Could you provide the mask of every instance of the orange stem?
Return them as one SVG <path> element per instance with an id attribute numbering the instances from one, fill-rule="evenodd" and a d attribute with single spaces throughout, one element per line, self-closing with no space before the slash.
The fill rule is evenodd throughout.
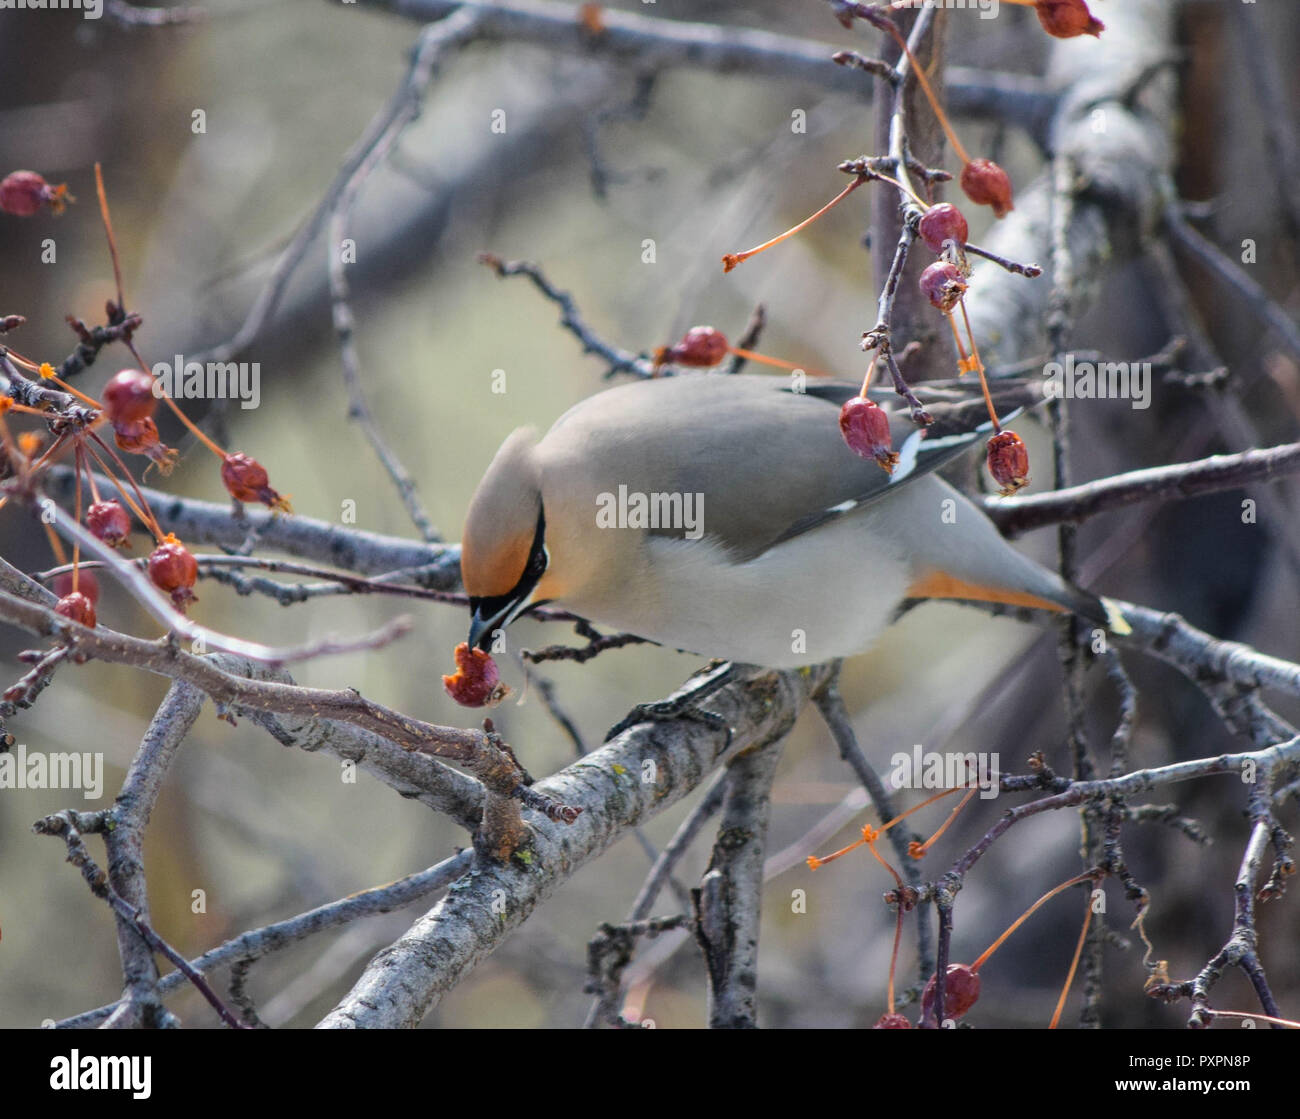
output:
<path id="1" fill-rule="evenodd" d="M 876 367 L 878 355 L 878 350 L 872 357 L 865 375 L 860 393 L 861 397 L 866 398 L 873 375 Z"/>
<path id="2" fill-rule="evenodd" d="M 926 97 L 941 127 L 963 164 L 971 162 L 969 156 L 953 130 L 919 61 L 912 53 L 903 35 L 890 23 L 890 33 L 908 58 Z"/>
<path id="3" fill-rule="evenodd" d="M 913 813 L 944 797 L 951 795 L 960 789 L 956 788 L 942 791 L 928 798 L 890 820 L 877 830 L 868 825 L 863 827 L 863 838 L 841 849 L 823 857 L 809 856 L 806 861 L 811 870 L 817 870 L 824 864 L 839 858 L 866 844 L 874 843 L 876 838 Z M 903 885 L 900 879 L 899 886 Z"/>
<path id="4" fill-rule="evenodd" d="M 118 307 L 121 312 L 125 313 L 125 306 L 119 256 L 112 227 L 102 172 L 101 164 L 97 161 L 94 166 L 96 185 L 101 217 L 105 229 L 114 273 Z"/>
<path id="5" fill-rule="evenodd" d="M 1300 1022 L 1255 1013 L 1218 1010 L 1207 1010 L 1214 1017 L 1223 1017 L 1241 1019 L 1252 1019 L 1282 1026 L 1286 1028 L 1300 1029 Z"/>
<path id="6" fill-rule="evenodd" d="M 1089 873 L 1071 878 L 1052 889 L 1027 909 L 971 966 L 971 971 L 977 971 L 1012 934 L 1039 908 L 1052 898 L 1066 889 L 1082 882 L 1093 880 L 1094 876 Z"/>
<path id="7" fill-rule="evenodd" d="M 882 826 L 881 831 L 887 831 L 895 825 L 913 813 L 945 797 L 960 791 L 960 787 L 945 790 L 933 795 L 909 809 L 898 815 Z"/>
<path id="8" fill-rule="evenodd" d="M 1086 939 L 1090 924 L 1092 914 L 1091 901 L 1089 903 L 1083 925 L 1063 988 L 1050 1024 L 1048 1028 L 1053 1030 L 1057 1028 L 1062 1013 L 1072 984 Z"/>
<path id="9" fill-rule="evenodd" d="M 74 469 L 75 478 L 74 497 L 74 514 L 77 524 L 81 523 L 82 494 L 82 475 L 81 448 L 79 444 L 76 450 Z M 73 555 L 72 588 L 74 593 L 78 592 L 80 561 L 80 539 L 74 539 Z"/>
<path id="10" fill-rule="evenodd" d="M 876 859 L 894 878 L 897 886 L 900 890 L 904 889 L 905 885 L 901 877 L 888 861 L 877 851 L 875 844 L 875 840 L 881 833 L 877 833 L 870 839 L 866 840 L 867 846 L 871 853 Z"/>
<path id="11" fill-rule="evenodd" d="M 928 849 L 940 838 L 978 791 L 978 787 L 972 787 L 959 803 L 951 812 L 943 824 L 923 843 L 914 846 L 909 852 L 912 857 L 918 859 L 922 858 Z"/>
<path id="12" fill-rule="evenodd" d="M 66 554 L 62 542 L 52 525 L 46 523 L 44 526 L 53 553 L 59 566 L 67 563 Z"/>
<path id="13" fill-rule="evenodd" d="M 775 367 L 790 370 L 799 370 L 816 377 L 830 377 L 829 373 L 807 366 L 762 354 L 758 352 L 738 347 L 728 347 L 728 352 L 742 358 Z"/>
<path id="14" fill-rule="evenodd" d="M 725 272 L 729 272 L 739 264 L 795 235 L 820 218 L 865 182 L 869 180 L 864 176 L 858 176 L 849 185 L 829 202 L 809 217 L 781 234 L 751 249 L 737 254 L 727 254 L 722 258 Z"/>
<path id="15" fill-rule="evenodd" d="M 99 411 L 103 411 L 103 404 L 81 392 L 54 374 L 53 367 L 47 363 L 38 367 L 39 374 L 43 380 L 51 381 L 61 389 L 76 397 L 86 404 Z M 47 368 L 51 370 L 47 373 L 43 371 Z"/>
<path id="16" fill-rule="evenodd" d="M 904 914 L 903 907 L 899 904 L 897 914 L 896 929 L 889 973 L 887 999 L 888 1013 L 892 1015 L 895 1011 L 895 975 L 900 945 Z"/>
<path id="17" fill-rule="evenodd" d="M 86 448 L 113 482 L 126 503 L 153 534 L 158 541 L 162 541 L 164 534 L 139 486 L 116 452 L 92 432 L 91 438 L 112 458 L 134 490 L 140 502 L 139 507 L 130 499 L 118 478 L 93 448 Z"/>
<path id="18" fill-rule="evenodd" d="M 990 392 L 985 374 L 985 369 L 975 348 L 973 332 L 963 298 L 960 302 L 969 340 L 971 345 L 975 369 L 979 378 L 982 392 L 993 426 L 994 434 L 999 433 L 1002 429 Z M 954 334 L 956 329 L 954 324 Z"/>

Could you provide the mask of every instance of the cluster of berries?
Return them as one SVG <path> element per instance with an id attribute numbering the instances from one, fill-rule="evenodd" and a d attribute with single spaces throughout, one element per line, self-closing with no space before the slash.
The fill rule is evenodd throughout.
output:
<path id="1" fill-rule="evenodd" d="M 61 379 L 51 364 L 35 362 L 7 346 L 4 354 L 13 367 L 54 385 L 76 399 L 80 405 L 66 415 L 57 409 L 20 404 L 11 396 L 0 396 L 0 437 L 10 458 L 26 475 L 36 473 L 70 448 L 75 455 L 79 496 L 82 478 L 88 483 L 92 500 L 82 515 L 78 496 L 78 514 L 91 534 L 112 548 L 127 547 L 132 529 L 131 512 L 157 540 L 147 560 L 148 577 L 182 612 L 192 600 L 199 567 L 196 558 L 173 534 L 164 533 L 119 455 L 99 435 L 97 428 L 111 426 L 117 450 L 146 457 L 164 473 L 171 471 L 178 452 L 162 443 L 154 415 L 160 398 L 221 462 L 220 474 L 227 492 L 238 502 L 260 502 L 275 510 L 289 511 L 289 503 L 270 484 L 266 469 L 248 454 L 225 452 L 192 423 L 149 373 L 140 368 L 122 369 L 107 382 L 97 401 Z M 0 212 L 28 219 L 46 209 L 57 215 L 73 200 L 65 185 L 51 185 L 39 173 L 24 170 L 11 173 L 0 181 Z M 74 553 L 72 569 L 55 578 L 56 613 L 93 628 L 100 591 L 94 572 L 81 566 L 79 549 Z M 4 416 L 10 412 L 34 415 L 47 424 L 56 438 L 47 449 L 40 434 L 29 430 L 12 439 Z M 101 498 L 92 462 L 115 483 L 123 501 Z M 122 308 L 108 303 L 109 323 L 133 324 Z M 61 564 L 65 562 L 61 542 L 48 525 L 53 549 Z M 2 320 L 5 331 L 21 326 L 24 320 L 18 315 Z M 119 335 L 139 361 L 128 329 Z M 85 328 L 73 323 L 85 341 Z"/>

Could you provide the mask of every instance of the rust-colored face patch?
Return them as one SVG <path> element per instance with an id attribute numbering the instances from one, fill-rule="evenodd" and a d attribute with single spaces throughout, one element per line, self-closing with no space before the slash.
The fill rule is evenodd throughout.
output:
<path id="1" fill-rule="evenodd" d="M 530 525 L 527 532 L 507 535 L 501 534 L 490 540 L 478 540 L 467 526 L 462 543 L 461 563 L 462 579 L 466 592 L 473 597 L 488 598 L 509 594 L 518 584 L 528 564 L 534 537 L 534 527 Z"/>

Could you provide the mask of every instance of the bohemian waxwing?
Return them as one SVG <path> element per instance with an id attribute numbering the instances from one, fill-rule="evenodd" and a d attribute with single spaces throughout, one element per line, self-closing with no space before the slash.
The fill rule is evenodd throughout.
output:
<path id="1" fill-rule="evenodd" d="M 956 597 L 1072 612 L 1123 633 L 1128 627 L 1115 605 L 1072 586 L 1013 548 L 978 507 L 934 473 L 934 469 L 990 434 L 984 403 L 965 385 L 957 392 L 924 386 L 935 424 L 917 429 L 889 395 L 883 394 L 900 460 L 891 474 L 852 453 L 839 434 L 838 409 L 858 388 L 818 381 L 797 392 L 789 379 L 763 375 L 687 374 L 640 381 L 600 392 L 567 411 L 539 441 L 535 428 L 517 429 L 501 446 L 472 499 L 462 539 L 461 572 L 472 610 L 469 644 L 489 651 L 494 633 L 533 605 L 549 602 L 601 625 L 707 657 L 784 669 L 864 652 L 874 644 L 907 599 Z M 994 381 L 1000 412 L 1038 402 L 1042 387 L 1023 383 L 1001 387 Z"/>

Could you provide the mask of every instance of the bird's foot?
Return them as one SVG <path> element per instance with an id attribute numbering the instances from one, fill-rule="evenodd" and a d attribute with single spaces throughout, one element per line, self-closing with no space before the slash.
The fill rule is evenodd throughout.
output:
<path id="1" fill-rule="evenodd" d="M 686 685 L 667 699 L 635 706 L 626 717 L 609 730 L 604 741 L 608 742 L 632 727 L 645 722 L 668 722 L 676 720 L 687 720 L 701 723 L 713 729 L 724 731 L 727 737 L 726 746 L 731 746 L 732 730 L 726 719 L 716 712 L 704 708 L 698 705 L 732 681 L 737 673 L 732 662 L 715 662 L 688 681 Z"/>

